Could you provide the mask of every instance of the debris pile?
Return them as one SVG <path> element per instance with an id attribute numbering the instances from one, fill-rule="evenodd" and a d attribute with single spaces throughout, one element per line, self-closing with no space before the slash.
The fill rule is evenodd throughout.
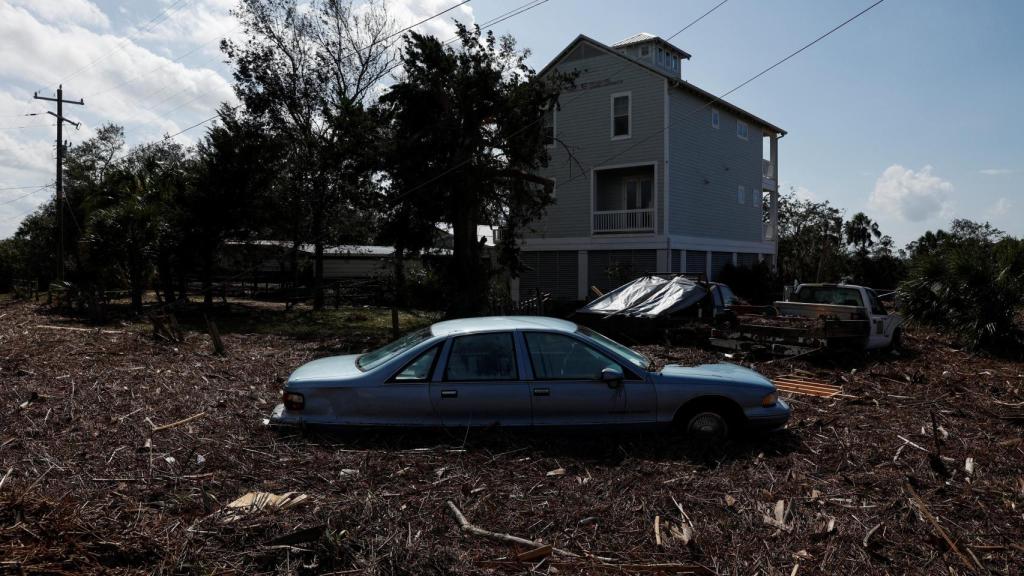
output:
<path id="1" fill-rule="evenodd" d="M 546 573 L 571 574 L 779 574 L 868 573 L 1017 574 L 1024 563 L 1024 365 L 955 350 L 939 335 L 911 330 L 902 356 L 810 357 L 753 364 L 768 377 L 838 394 L 781 393 L 795 406 L 791 427 L 780 433 L 709 448 L 653 434 L 513 434 L 494 431 L 321 435 L 274 431 L 262 426 L 289 371 L 308 359 L 364 347 L 342 337 L 314 342 L 269 335 L 221 333 L 226 354 L 215 354 L 205 333 L 184 332 L 179 342 L 153 336 L 151 325 L 136 323 L 99 330 L 44 315 L 21 303 L 0 308 L 0 573 L 258 573 L 491 574 Z M 642 350 L 660 362 L 697 363 L 722 360 L 722 354 L 691 347 L 644 346 Z"/>

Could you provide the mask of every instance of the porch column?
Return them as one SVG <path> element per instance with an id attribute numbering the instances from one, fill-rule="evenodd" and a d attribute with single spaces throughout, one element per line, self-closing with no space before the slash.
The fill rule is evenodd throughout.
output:
<path id="1" fill-rule="evenodd" d="M 770 138 L 770 160 L 772 167 L 772 176 L 775 183 L 774 189 L 770 191 L 770 225 L 772 232 L 772 239 L 775 245 L 775 255 L 772 262 L 773 271 L 777 271 L 778 263 L 778 254 L 779 234 L 778 225 L 779 179 L 778 175 L 779 171 L 778 158 L 778 134 L 773 134 Z"/>
<path id="2" fill-rule="evenodd" d="M 577 280 L 578 288 L 578 299 L 584 302 L 588 300 L 589 293 L 588 278 L 588 250 L 578 250 L 578 276 Z"/>

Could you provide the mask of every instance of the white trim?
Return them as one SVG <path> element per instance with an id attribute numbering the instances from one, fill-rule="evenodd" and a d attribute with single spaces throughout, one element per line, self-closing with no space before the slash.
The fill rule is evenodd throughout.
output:
<path id="1" fill-rule="evenodd" d="M 622 140 L 631 138 L 633 122 L 632 121 L 632 91 L 627 91 L 610 94 L 610 130 L 611 140 Z M 627 97 L 627 125 L 628 129 L 626 135 L 615 135 L 615 107 L 614 105 L 615 99 L 623 96 Z"/>
<path id="2" fill-rule="evenodd" d="M 663 228 L 662 233 L 666 235 L 670 233 L 669 223 L 670 191 L 670 176 L 669 155 L 670 143 L 669 139 L 670 129 L 670 118 L 669 87 L 667 78 L 664 83 L 664 97 L 663 160 L 662 165 L 664 188 L 663 219 Z"/>
<path id="3" fill-rule="evenodd" d="M 588 254 L 588 250 L 578 250 L 578 260 L 577 265 L 578 269 L 577 280 L 577 295 L 580 300 L 586 301 L 589 293 L 588 286 L 588 266 L 589 268 Z"/>
<path id="4" fill-rule="evenodd" d="M 749 140 L 749 126 L 746 122 L 737 119 L 737 124 L 736 131 L 737 137 L 743 140 Z M 740 126 L 743 126 L 744 128 L 745 135 L 740 135 Z"/>
<path id="5" fill-rule="evenodd" d="M 630 234 L 601 234 L 590 237 L 543 238 L 524 238 L 519 247 L 524 251 L 589 250 L 677 249 L 694 251 L 755 253 L 764 254 L 776 254 L 775 244 L 770 241 L 746 241 L 674 235 Z"/>

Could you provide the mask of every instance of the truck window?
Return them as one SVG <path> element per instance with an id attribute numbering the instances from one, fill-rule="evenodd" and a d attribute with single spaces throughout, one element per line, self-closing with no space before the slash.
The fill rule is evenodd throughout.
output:
<path id="1" fill-rule="evenodd" d="M 839 286 L 803 286 L 793 295 L 793 301 L 807 303 L 864 307 L 864 303 L 859 290 L 854 288 Z"/>
<path id="2" fill-rule="evenodd" d="M 873 290 L 867 289 L 866 290 L 870 304 L 872 315 L 883 316 L 887 314 L 887 312 L 884 306 Z"/>

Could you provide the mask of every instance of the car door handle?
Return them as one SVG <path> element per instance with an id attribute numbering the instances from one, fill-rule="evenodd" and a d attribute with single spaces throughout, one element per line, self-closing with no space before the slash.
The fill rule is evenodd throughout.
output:
<path id="1" fill-rule="evenodd" d="M 533 395 L 536 396 L 550 396 L 550 389 L 548 388 L 534 388 L 533 391 Z"/>
<path id="2" fill-rule="evenodd" d="M 441 398 L 457 398 L 458 394 L 457 390 L 442 390 L 441 393 Z"/>

